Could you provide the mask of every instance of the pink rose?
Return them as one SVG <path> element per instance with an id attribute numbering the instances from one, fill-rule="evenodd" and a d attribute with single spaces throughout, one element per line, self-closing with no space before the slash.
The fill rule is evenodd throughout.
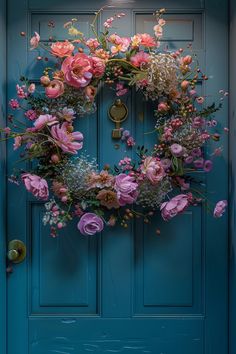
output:
<path id="1" fill-rule="evenodd" d="M 60 126 L 59 124 L 52 126 L 51 130 L 51 134 L 52 136 L 55 140 L 55 142 L 64 152 L 72 154 L 77 154 L 77 150 L 80 150 L 83 146 L 83 137 L 82 133 L 78 132 L 71 132 L 69 123 L 65 122 Z"/>
<path id="2" fill-rule="evenodd" d="M 47 181 L 39 176 L 27 173 L 25 173 L 21 175 L 22 180 L 28 192 L 29 191 L 30 192 L 36 197 L 43 200 L 47 200 L 49 195 L 48 186 Z"/>
<path id="3" fill-rule="evenodd" d="M 226 208 L 228 203 L 227 204 L 227 200 L 223 200 L 218 202 L 217 203 L 214 210 L 214 217 L 219 218 L 222 216 L 225 211 Z"/>
<path id="4" fill-rule="evenodd" d="M 182 146 L 179 144 L 175 143 L 171 145 L 170 148 L 172 155 L 176 157 L 181 157 L 183 154 L 184 150 Z"/>
<path id="5" fill-rule="evenodd" d="M 117 193 L 117 197 L 120 205 L 123 206 L 127 204 L 132 204 L 136 199 L 138 195 L 137 189 L 138 185 L 135 181 L 134 177 L 125 174 L 121 174 L 115 177 L 115 183 L 114 187 Z"/>
<path id="6" fill-rule="evenodd" d="M 136 54 L 132 56 L 130 60 L 133 65 L 139 67 L 148 62 L 150 57 L 149 54 L 145 53 L 144 51 L 141 51 Z"/>
<path id="7" fill-rule="evenodd" d="M 77 225 L 77 227 L 81 233 L 81 234 L 86 235 L 93 235 L 97 233 L 102 231 L 104 227 L 104 223 L 102 219 L 97 215 L 93 213 L 85 213 L 80 219 Z"/>
<path id="8" fill-rule="evenodd" d="M 51 45 L 51 54 L 57 57 L 61 58 L 71 56 L 74 49 L 75 48 L 74 45 L 67 40 L 63 42 L 56 42 Z"/>
<path id="9" fill-rule="evenodd" d="M 103 76 L 105 69 L 105 65 L 104 60 L 103 60 L 100 58 L 96 57 L 92 57 L 93 65 L 93 75 L 95 78 L 99 78 Z"/>
<path id="10" fill-rule="evenodd" d="M 58 122 L 56 117 L 53 116 L 48 114 L 44 114 L 46 115 L 41 115 L 35 120 L 34 125 L 34 126 L 36 130 L 40 130 L 44 128 L 47 125 L 52 125 Z"/>
<path id="11" fill-rule="evenodd" d="M 142 173 L 145 174 L 152 184 L 156 184 L 160 182 L 163 178 L 165 176 L 165 172 L 161 162 L 154 158 L 150 156 L 148 157 L 146 157 L 141 167 Z"/>
<path id="12" fill-rule="evenodd" d="M 36 32 L 35 31 L 34 35 L 30 40 L 31 50 L 32 50 L 38 47 L 40 39 L 40 37 L 38 33 Z"/>
<path id="13" fill-rule="evenodd" d="M 170 200 L 170 201 L 162 203 L 160 207 L 161 213 L 162 216 L 165 221 L 167 221 L 179 214 L 183 212 L 189 205 L 189 196 L 184 194 L 180 194 Z"/>
<path id="14" fill-rule="evenodd" d="M 83 53 L 78 53 L 72 57 L 68 57 L 64 60 L 62 64 L 62 68 L 61 68 L 64 74 L 65 82 L 69 85 L 78 88 L 82 88 L 88 85 L 90 82 L 92 78 L 93 74 L 93 62 L 92 58 Z"/>
<path id="15" fill-rule="evenodd" d="M 52 80 L 49 84 L 45 89 L 45 92 L 46 96 L 53 99 L 58 97 L 62 95 L 64 92 L 64 85 L 62 81 L 58 80 Z"/>

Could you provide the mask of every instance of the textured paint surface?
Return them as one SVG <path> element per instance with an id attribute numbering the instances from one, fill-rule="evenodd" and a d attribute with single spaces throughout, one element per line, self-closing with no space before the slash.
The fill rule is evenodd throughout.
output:
<path id="1" fill-rule="evenodd" d="M 227 218 L 216 221 L 201 208 L 190 209 L 180 217 L 164 224 L 158 216 L 151 226 L 144 225 L 139 221 L 126 230 L 119 228 L 107 230 L 100 236 L 87 238 L 78 234 L 73 224 L 57 239 L 49 238 L 48 229 L 41 225 L 43 205 L 30 198 L 22 189 L 10 184 L 8 188 L 9 203 L 8 239 L 17 237 L 26 243 L 28 251 L 27 260 L 16 267 L 9 280 L 8 354 L 91 353 L 227 354 L 227 314 Z M 205 86 L 198 82 L 198 93 L 209 96 L 214 95 L 219 88 L 227 88 L 227 6 L 220 1 L 205 1 L 168 0 L 159 2 L 158 6 L 167 8 L 166 21 L 170 23 L 164 40 L 170 49 L 185 47 L 191 42 L 198 55 L 202 68 L 208 72 L 210 79 Z M 37 30 L 45 41 L 50 35 L 48 21 L 55 21 L 57 39 L 65 39 L 62 24 L 73 17 L 78 17 L 80 28 L 87 36 L 91 32 L 89 25 L 94 8 L 100 6 L 100 2 L 90 1 L 83 3 L 72 1 L 22 0 L 20 8 L 15 0 L 10 0 L 8 4 L 9 42 L 8 48 L 9 64 L 9 97 L 15 93 L 15 80 L 28 67 L 26 74 L 30 79 L 37 79 L 47 63 L 41 62 L 36 68 L 35 57 L 39 54 L 37 50 L 28 52 L 27 39 L 16 35 L 24 30 L 29 36 Z M 117 162 L 121 156 L 132 154 L 121 145 L 119 149 L 115 149 L 111 136 L 112 124 L 108 119 L 107 112 L 115 97 L 111 90 L 105 89 L 100 92 L 97 111 L 91 116 L 78 119 L 78 128 L 86 135 L 85 151 L 92 156 L 97 156 L 100 164 Z M 125 100 L 130 113 L 124 127 L 134 133 L 139 144 L 150 146 L 155 142 L 155 136 L 143 134 L 152 129 L 154 119 L 151 104 L 146 104 L 139 95 L 132 93 Z M 126 15 L 119 24 L 120 35 L 130 35 L 135 32 L 149 32 L 154 24 L 152 14 L 157 1 L 147 0 L 144 9 L 141 1 L 134 1 L 119 6 Z M 215 170 L 207 178 L 202 175 L 210 199 L 223 198 L 227 197 L 227 147 L 223 156 L 216 164 Z M 222 126 L 227 126 L 227 106 L 218 116 Z M 9 172 L 17 158 L 9 147 Z M 115 9 L 106 9 L 101 22 L 113 13 Z M 161 235 L 157 237 L 155 230 L 158 226 L 161 230 Z M 219 170 L 224 183 L 219 183 Z M 219 56 L 219 42 L 222 48 Z"/>

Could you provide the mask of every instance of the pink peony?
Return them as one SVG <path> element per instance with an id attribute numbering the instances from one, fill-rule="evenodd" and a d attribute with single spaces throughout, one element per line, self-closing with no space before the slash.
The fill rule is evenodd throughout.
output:
<path id="1" fill-rule="evenodd" d="M 40 37 L 38 33 L 36 32 L 35 31 L 34 35 L 30 40 L 31 50 L 32 50 L 38 47 L 40 39 Z"/>
<path id="2" fill-rule="evenodd" d="M 64 152 L 73 154 L 77 154 L 77 150 L 80 150 L 83 146 L 83 137 L 82 133 L 78 132 L 71 132 L 70 129 L 71 125 L 68 124 L 70 123 L 64 122 L 61 126 L 61 128 L 59 124 L 55 125 L 51 128 L 51 134 L 52 136 L 55 140 L 55 142 Z"/>
<path id="3" fill-rule="evenodd" d="M 61 68 L 64 74 L 65 82 L 69 85 L 78 88 L 82 88 L 88 85 L 92 79 L 94 62 L 93 62 L 92 58 L 83 53 L 78 53 L 72 57 L 68 57 L 63 61 L 62 66 Z"/>
<path id="4" fill-rule="evenodd" d="M 136 199 L 138 195 L 137 189 L 138 185 L 135 181 L 134 177 L 125 174 L 121 174 L 115 177 L 115 183 L 114 187 L 117 193 L 118 200 L 120 205 L 123 206 L 127 204 L 132 204 Z"/>
<path id="5" fill-rule="evenodd" d="M 150 57 L 149 54 L 145 53 L 144 51 L 141 51 L 136 54 L 132 56 L 130 60 L 133 65 L 139 67 L 148 62 Z"/>
<path id="6" fill-rule="evenodd" d="M 137 35 L 140 39 L 140 45 L 142 45 L 142 46 L 150 48 L 151 47 L 155 47 L 157 44 L 155 40 L 150 34 L 144 33 L 142 34 L 137 34 Z"/>
<path id="7" fill-rule="evenodd" d="M 227 200 L 223 200 L 218 202 L 217 203 L 214 210 L 214 217 L 219 218 L 222 216 L 225 211 L 226 208 L 228 203 L 227 204 Z"/>
<path id="8" fill-rule="evenodd" d="M 47 181 L 39 176 L 27 173 L 25 173 L 21 175 L 22 180 L 27 190 L 33 194 L 36 197 L 43 200 L 47 200 L 49 195 L 48 186 Z"/>
<path id="9" fill-rule="evenodd" d="M 163 178 L 165 176 L 165 172 L 163 167 L 160 161 L 157 160 L 157 159 L 150 156 L 148 157 L 146 157 L 142 165 L 141 166 L 142 173 L 145 174 L 152 184 L 156 184 L 160 182 Z"/>
<path id="10" fill-rule="evenodd" d="M 99 78 L 102 77 L 105 71 L 105 64 L 104 60 L 100 59 L 102 58 L 95 57 L 90 58 L 92 59 L 93 63 L 93 75 L 95 78 Z"/>
<path id="11" fill-rule="evenodd" d="M 100 217 L 94 213 L 85 213 L 80 219 L 77 225 L 77 227 L 82 234 L 85 235 L 93 235 L 97 233 L 102 231 L 104 227 L 104 223 L 101 217 Z"/>
<path id="12" fill-rule="evenodd" d="M 49 85 L 45 88 L 45 93 L 48 98 L 52 98 L 52 99 L 56 98 L 60 96 L 64 93 L 64 85 L 62 81 L 58 80 L 52 80 Z"/>
<path id="13" fill-rule="evenodd" d="M 46 125 L 50 126 L 58 122 L 56 117 L 53 116 L 48 114 L 44 114 L 46 115 L 41 115 L 35 120 L 34 125 L 34 126 L 36 130 L 39 130 L 43 129 Z"/>
<path id="14" fill-rule="evenodd" d="M 183 212 L 189 205 L 189 199 L 188 195 L 182 194 L 180 194 L 178 195 L 170 200 L 170 201 L 162 203 L 160 209 L 161 210 L 161 214 L 164 220 L 167 221 L 179 214 Z"/>
<path id="15" fill-rule="evenodd" d="M 51 54 L 57 57 L 61 58 L 71 56 L 74 49 L 75 48 L 73 44 L 66 40 L 67 41 L 61 42 L 56 42 L 51 45 Z"/>

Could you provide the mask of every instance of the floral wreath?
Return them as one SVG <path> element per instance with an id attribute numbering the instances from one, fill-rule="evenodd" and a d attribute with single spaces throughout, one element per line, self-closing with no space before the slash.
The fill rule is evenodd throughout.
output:
<path id="1" fill-rule="evenodd" d="M 143 217 L 144 222 L 148 223 L 155 212 L 160 211 L 162 218 L 167 221 L 186 210 L 190 206 L 195 206 L 206 201 L 201 183 L 192 177 L 192 172 L 199 170 L 210 171 L 213 165 L 212 158 L 221 154 L 222 147 L 218 145 L 210 158 L 205 158 L 203 149 L 205 144 L 211 139 L 218 142 L 220 138 L 219 130 L 213 114 L 221 108 L 223 99 L 229 94 L 223 90 L 219 91 L 219 103 L 207 106 L 203 105 L 205 99 L 197 94 L 195 87 L 198 79 L 207 80 L 207 76 L 201 71 L 194 55 L 185 55 L 183 49 L 171 52 L 166 49 L 160 49 L 165 21 L 162 17 L 165 10 L 161 9 L 154 14 L 157 20 L 153 36 L 147 33 L 137 34 L 131 37 L 121 37 L 117 34 L 109 34 L 114 21 L 123 17 L 125 13 L 118 13 L 106 20 L 100 33 L 96 32 L 96 22 L 104 8 L 97 12 L 91 26 L 95 38 L 86 38 L 77 25 L 77 19 L 73 19 L 64 25 L 70 38 L 64 41 L 58 41 L 51 36 L 47 45 L 40 42 L 40 35 L 36 32 L 30 41 L 31 49 L 35 49 L 40 46 L 54 58 L 54 65 L 45 69 L 40 80 L 42 89 L 22 76 L 20 85 L 16 85 L 18 99 L 11 99 L 9 103 L 12 110 L 19 111 L 24 115 L 24 122 L 10 114 L 8 120 L 11 125 L 0 130 L 9 138 L 14 138 L 14 150 L 21 149 L 22 160 L 37 161 L 30 169 L 18 171 L 9 179 L 17 184 L 21 181 L 29 192 L 39 199 L 44 200 L 46 209 L 42 223 L 51 225 L 51 236 L 56 236 L 58 230 L 64 228 L 71 219 L 78 219 L 77 228 L 84 235 L 92 235 L 103 230 L 105 226 L 113 226 L 118 222 L 124 227 L 128 227 L 128 221 L 135 217 Z M 158 143 L 149 151 L 143 147 L 137 147 L 137 160 L 125 157 L 114 167 L 106 166 L 99 172 L 96 160 L 84 154 L 77 154 L 83 148 L 83 133 L 74 130 L 74 123 L 82 115 L 96 110 L 95 97 L 102 83 L 116 90 L 116 96 L 123 96 L 133 87 L 142 92 L 145 99 L 154 101 L 156 108 L 154 112 L 156 119 L 154 130 L 158 138 Z M 121 128 L 121 139 L 129 148 L 134 148 L 135 141 L 130 132 Z M 213 213 L 215 217 L 221 217 L 227 204 L 224 199 L 216 204 Z M 35 59 L 48 61 L 47 57 L 39 56 Z M 54 26 L 50 21 L 49 26 Z"/>

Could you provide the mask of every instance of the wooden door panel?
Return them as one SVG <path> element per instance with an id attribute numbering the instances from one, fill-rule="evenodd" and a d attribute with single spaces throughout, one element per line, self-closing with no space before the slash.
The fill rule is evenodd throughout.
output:
<path id="1" fill-rule="evenodd" d="M 227 354 L 227 240 L 226 221 L 212 222 L 204 209 L 200 207 L 191 209 L 169 223 L 164 223 L 158 215 L 151 225 L 144 225 L 138 220 L 126 230 L 120 227 L 105 230 L 100 236 L 88 238 L 79 234 L 74 223 L 56 239 L 49 238 L 49 228 L 42 226 L 43 204 L 34 200 L 18 187 L 9 184 L 8 191 L 8 238 L 21 238 L 27 244 L 28 252 L 27 260 L 16 268 L 8 283 L 9 304 L 8 309 L 8 354 L 38 354 L 55 353 L 68 354 L 93 352 L 103 353 L 204 354 Z M 117 8 L 106 8 L 102 14 L 101 23 L 115 12 L 123 11 L 127 15 L 120 20 L 113 31 L 125 36 L 140 32 L 151 32 L 154 23 L 152 14 L 156 7 L 167 7 L 166 19 L 167 23 L 162 43 L 170 49 L 185 48 L 189 43 L 197 54 L 203 70 L 207 69 L 211 80 L 205 87 L 202 82 L 198 82 L 198 90 L 203 95 L 211 96 L 215 91 L 227 85 L 226 50 L 216 56 L 218 45 L 227 39 L 226 18 L 227 7 L 214 0 L 163 0 L 159 2 L 137 0 L 125 3 L 115 2 Z M 17 77 L 25 73 L 32 81 L 37 81 L 43 70 L 50 62 L 41 61 L 36 65 L 35 57 L 45 54 L 40 50 L 29 51 L 27 41 L 16 35 L 25 29 L 29 38 L 34 31 L 39 32 L 43 41 L 47 42 L 51 32 L 50 22 L 56 25 L 53 31 L 59 41 L 66 38 L 66 32 L 62 24 L 74 17 L 79 19 L 79 28 L 88 36 L 92 35 L 89 24 L 95 10 L 104 5 L 104 1 L 94 1 L 80 2 L 76 0 L 58 1 L 23 0 L 16 14 L 16 0 L 9 0 L 9 23 L 8 45 L 9 65 L 9 99 L 14 95 Z M 102 87 L 97 99 L 97 110 L 91 115 L 78 118 L 77 127 L 85 136 L 83 152 L 97 159 L 100 167 L 107 163 L 113 165 L 125 156 L 135 157 L 135 152 L 112 140 L 111 132 L 114 127 L 107 114 L 108 109 L 116 98 L 114 90 Z M 150 134 L 155 123 L 153 113 L 154 103 L 144 101 L 142 96 L 133 90 L 124 99 L 129 111 L 128 119 L 124 122 L 124 128 L 130 130 L 138 144 L 150 147 L 157 142 L 154 134 Z M 227 174 L 225 162 L 222 158 L 216 165 L 216 169 L 209 177 L 201 176 L 210 199 L 217 189 L 226 194 Z M 9 174 L 16 157 L 8 146 Z M 227 108 L 221 113 L 222 125 L 226 124 L 227 112 Z M 219 172 L 225 182 L 218 187 L 217 180 Z M 162 231 L 158 237 L 155 232 L 157 228 Z"/>

